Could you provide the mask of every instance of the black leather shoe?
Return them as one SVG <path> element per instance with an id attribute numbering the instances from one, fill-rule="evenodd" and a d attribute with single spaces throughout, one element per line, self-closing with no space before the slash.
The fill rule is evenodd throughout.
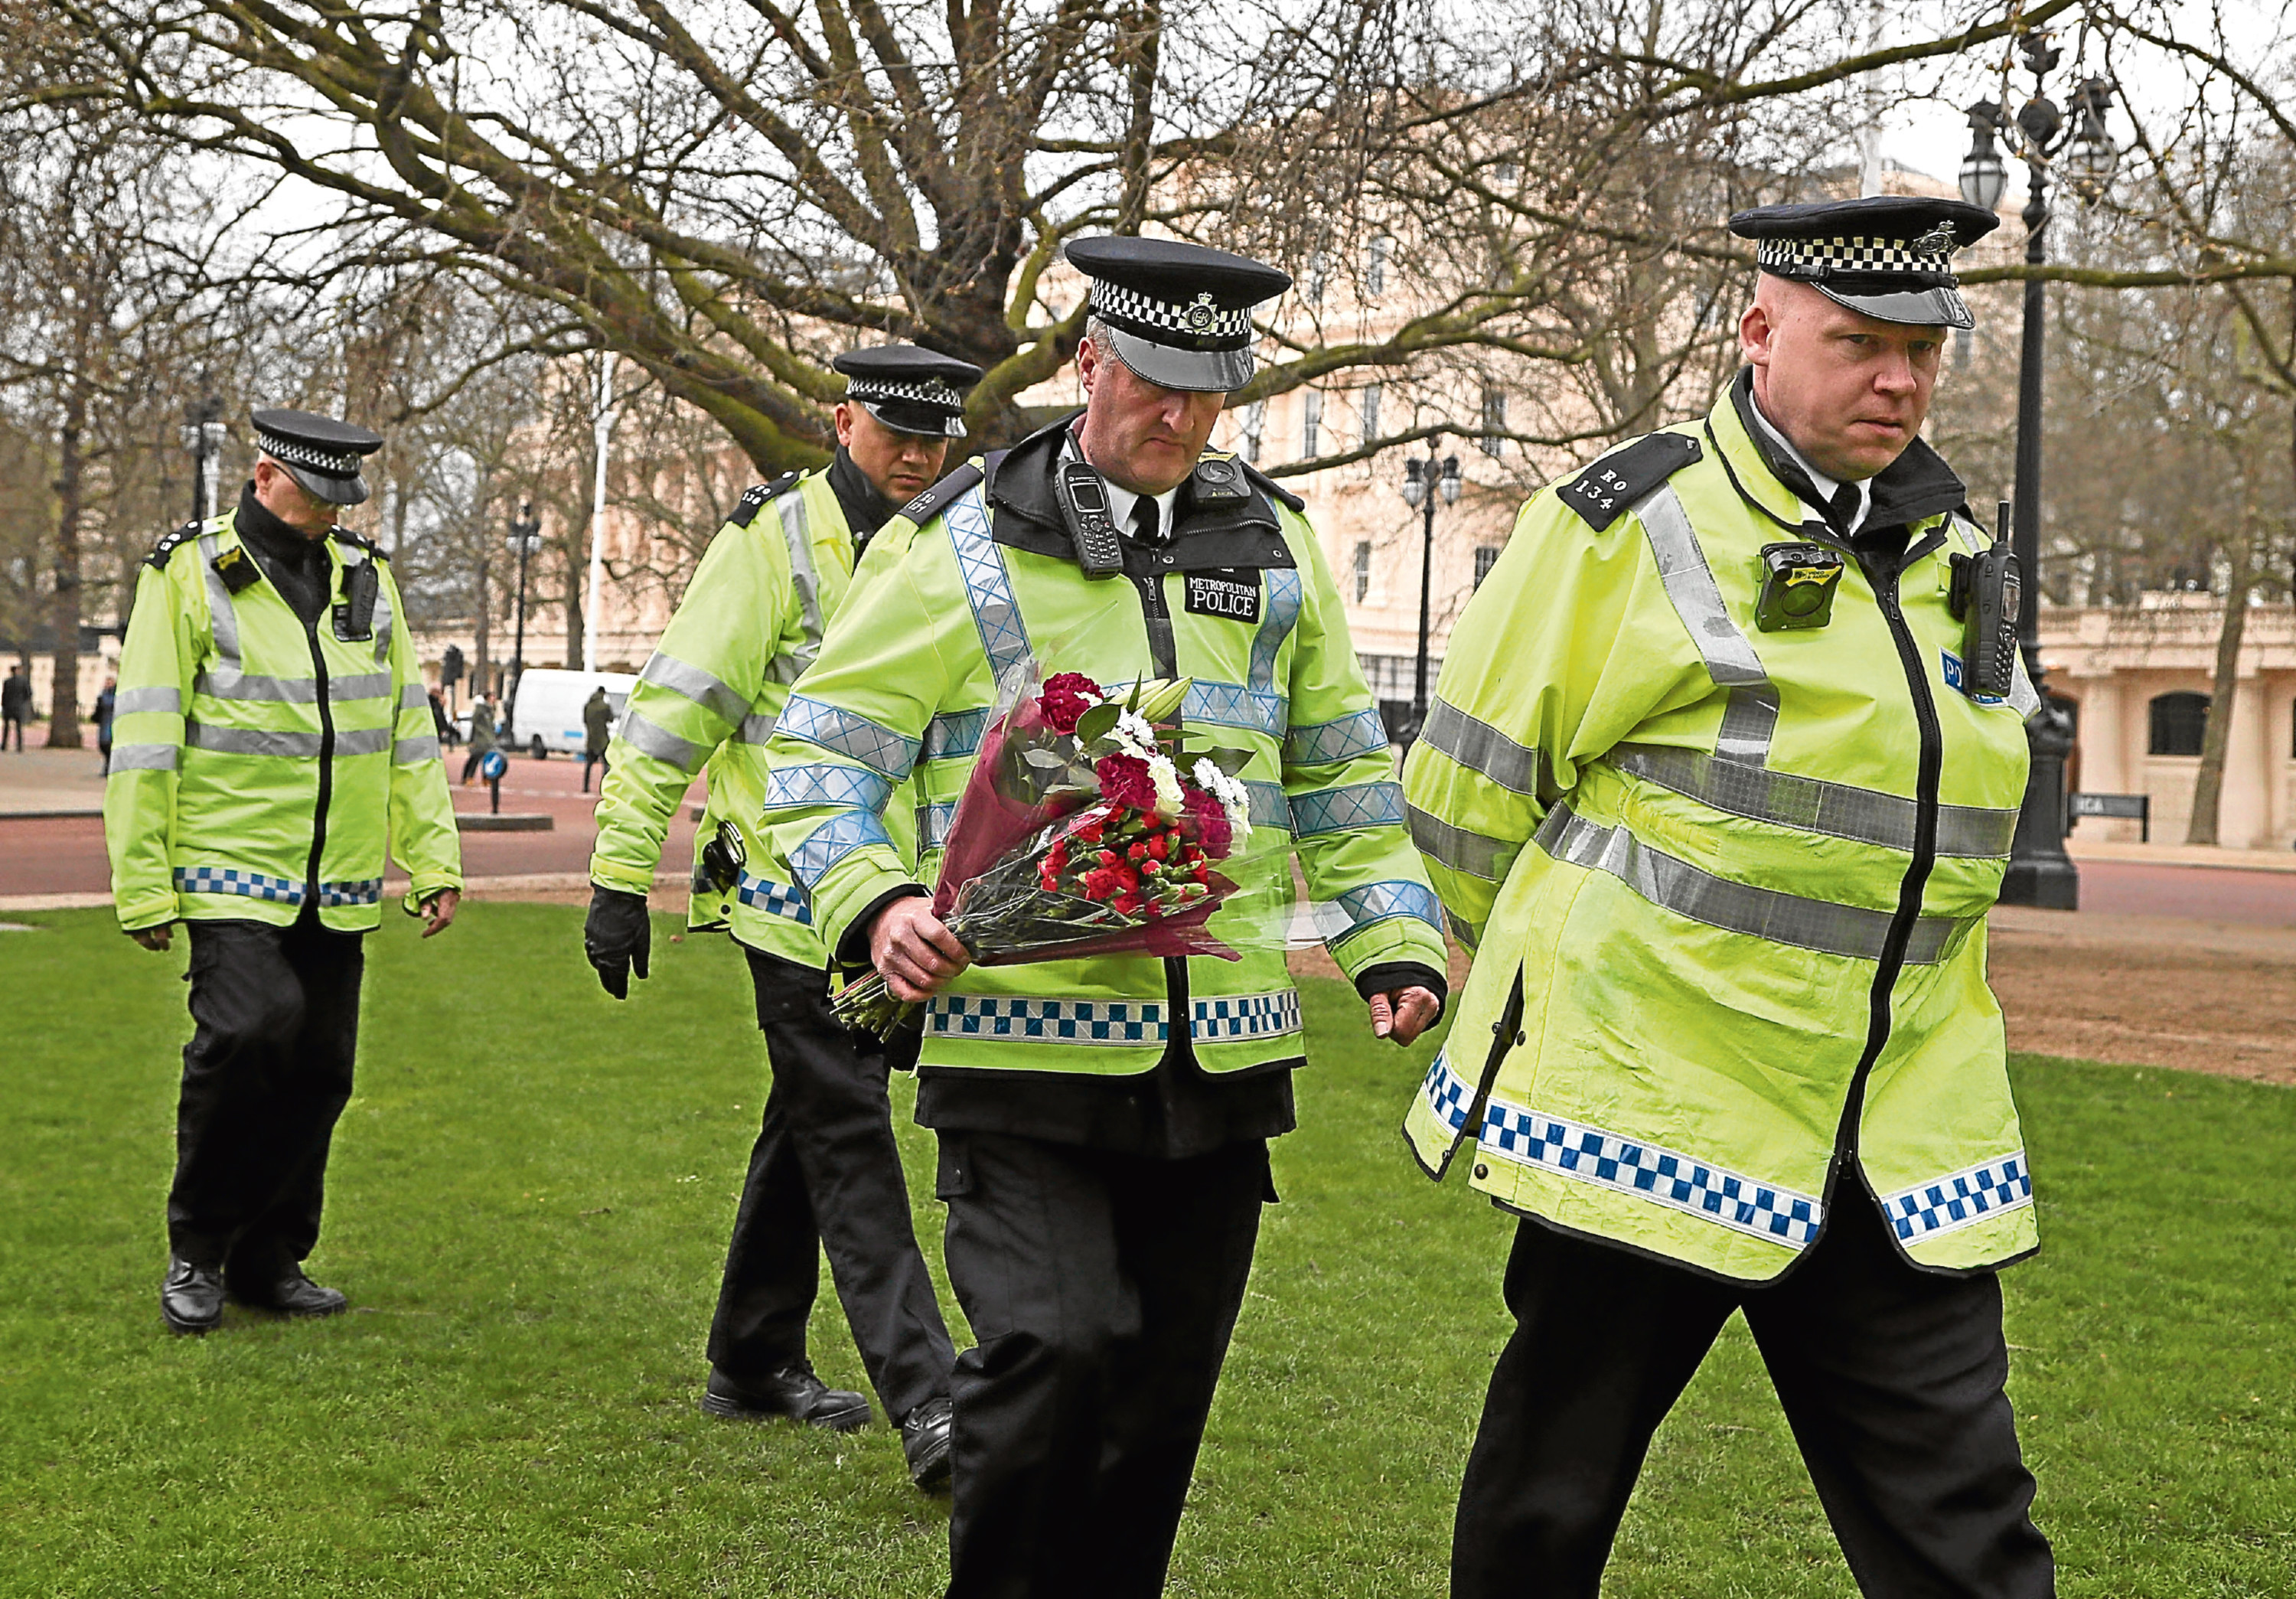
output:
<path id="1" fill-rule="evenodd" d="M 947 1488 L 951 1476 L 953 1440 L 953 1406 L 948 1397 L 932 1398 L 913 1409 L 902 1422 L 902 1444 L 912 1480 L 919 1488 L 931 1493 Z"/>
<path id="2" fill-rule="evenodd" d="M 203 1334 L 220 1325 L 226 1294 L 220 1268 L 200 1267 L 179 1257 L 173 1257 L 163 1283 L 160 1303 L 163 1318 L 169 1330 L 177 1334 Z"/>
<path id="3" fill-rule="evenodd" d="M 342 1292 L 316 1284 L 299 1270 L 295 1270 L 258 1292 L 246 1292 L 234 1287 L 231 1298 L 250 1308 L 291 1316 L 325 1316 L 342 1313 L 348 1308 L 347 1297 Z"/>
<path id="4" fill-rule="evenodd" d="M 787 1419 L 835 1431 L 853 1431 L 867 1424 L 871 1414 L 867 1400 L 861 1393 L 830 1389 L 813 1372 L 808 1363 L 801 1360 L 783 1366 L 758 1380 L 739 1382 L 713 1368 L 700 1406 L 707 1414 L 734 1419 Z"/>

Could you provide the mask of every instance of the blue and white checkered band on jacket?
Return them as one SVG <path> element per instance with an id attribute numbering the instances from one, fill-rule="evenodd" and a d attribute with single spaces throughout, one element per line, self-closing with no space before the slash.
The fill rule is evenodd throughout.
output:
<path id="1" fill-rule="evenodd" d="M 849 375 L 847 385 L 847 398 L 857 401 L 880 402 L 903 402 L 928 406 L 961 414 L 964 407 L 964 399 L 955 388 L 937 379 L 917 383 Z"/>
<path id="2" fill-rule="evenodd" d="M 1170 348 L 1210 351 L 1244 348 L 1253 341 L 1250 308 L 1220 308 L 1210 291 L 1202 292 L 1185 301 L 1168 301 L 1105 280 L 1094 279 L 1089 300 L 1091 311 L 1116 328 Z"/>
<path id="3" fill-rule="evenodd" d="M 1848 276 L 1905 279 L 1906 289 L 1957 286 L 1951 266 L 1952 234 L 1941 227 L 1915 239 L 1849 237 L 1822 239 L 1763 239 L 1759 243 L 1759 267 L 1782 276 L 1813 280 Z"/>
<path id="4" fill-rule="evenodd" d="M 331 478 L 348 478 L 360 475 L 364 457 L 357 453 L 329 451 L 258 428 L 255 439 L 258 451 L 286 465 L 304 468 Z"/>

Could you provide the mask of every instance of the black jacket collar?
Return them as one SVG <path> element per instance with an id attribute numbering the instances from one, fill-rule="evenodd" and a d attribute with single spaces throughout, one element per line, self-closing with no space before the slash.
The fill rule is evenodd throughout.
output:
<path id="1" fill-rule="evenodd" d="M 853 461 L 846 447 L 840 445 L 827 472 L 828 483 L 845 516 L 848 529 L 857 544 L 863 545 L 898 510 L 882 496 Z"/>
<path id="2" fill-rule="evenodd" d="M 1906 529 L 1921 521 L 1955 509 L 1965 504 L 1967 489 L 1960 479 L 1926 442 L 1917 436 L 1890 465 L 1871 480 L 1872 499 L 1860 539 L 1867 533 Z M 1742 368 L 1730 387 L 1730 396 L 1747 436 L 1774 479 L 1814 506 L 1824 503 L 1804 470 L 1779 447 L 1754 410 L 1751 367 Z"/>
<path id="3" fill-rule="evenodd" d="M 1124 540 L 1128 571 L 1136 562 L 1144 570 L 1193 570 L 1231 568 L 1292 567 L 1295 563 L 1274 509 L 1257 488 L 1249 499 L 1213 508 L 1195 505 L 1189 485 L 1184 485 L 1177 499 L 1171 537 L 1161 550 L 1149 553 Z M 988 494 L 993 511 L 993 536 L 997 543 L 1073 562 L 1076 554 L 1058 506 L 1053 482 L 1063 440 L 1082 413 L 1073 412 L 1019 442 L 990 471 Z"/>

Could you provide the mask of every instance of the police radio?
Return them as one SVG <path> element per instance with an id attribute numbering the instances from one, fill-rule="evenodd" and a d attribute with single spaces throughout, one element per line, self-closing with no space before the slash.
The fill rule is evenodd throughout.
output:
<path id="1" fill-rule="evenodd" d="M 1105 483 L 1088 463 L 1072 461 L 1062 463 L 1054 477 L 1059 506 L 1077 553 L 1078 566 L 1086 576 L 1097 578 L 1116 575 L 1123 570 L 1123 556 Z"/>
<path id="2" fill-rule="evenodd" d="M 2012 504 L 1999 501 L 1996 539 L 1989 547 L 1973 555 L 1955 554 L 1948 604 L 1953 615 L 1964 622 L 1963 691 L 1973 696 L 2005 697 L 2013 691 L 2017 654 L 2016 627 L 2021 598 L 2021 570 L 2009 541 Z"/>

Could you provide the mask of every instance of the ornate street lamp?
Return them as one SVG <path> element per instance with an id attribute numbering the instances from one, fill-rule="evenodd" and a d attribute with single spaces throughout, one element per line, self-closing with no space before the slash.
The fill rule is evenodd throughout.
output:
<path id="1" fill-rule="evenodd" d="M 184 407 L 184 422 L 179 432 L 183 443 L 193 457 L 193 521 L 201 521 L 217 513 L 218 461 L 227 430 L 221 420 L 224 401 L 211 392 Z"/>
<path id="2" fill-rule="evenodd" d="M 515 745 L 515 708 L 523 670 L 523 629 L 525 618 L 527 567 L 529 555 L 538 547 L 540 525 L 529 501 L 521 505 L 520 516 L 510 522 L 511 539 L 518 559 L 513 656 L 510 668 L 510 683 L 504 703 L 501 742 L 505 745 Z"/>
<path id="3" fill-rule="evenodd" d="M 1401 492 L 1408 505 L 1423 510 L 1423 558 L 1419 599 L 1418 635 L 1411 723 L 1404 743 L 1414 742 L 1424 722 L 1429 701 L 1429 669 L 1432 542 L 1437 499 L 1447 504 L 1456 504 L 1463 488 L 1458 458 L 1455 454 L 1438 461 L 1434 452 L 1440 435 L 1430 439 L 1430 455 L 1407 458 Z"/>
<path id="4" fill-rule="evenodd" d="M 2005 903 L 2071 910 L 2079 905 L 2079 872 L 2062 847 L 2066 826 L 2064 766 L 2074 739 L 2071 720 L 2046 694 L 2038 644 L 2046 285 L 2037 275 L 2025 281 L 2016 441 L 2013 544 L 2023 580 L 2017 629 L 2027 672 L 2043 703 L 2027 727 L 2032 763 L 2000 897 Z M 2074 92 L 2075 123 L 2069 131 L 2064 116 L 2042 91 L 2042 81 L 2062 57 L 2038 33 L 2026 35 L 2021 47 L 2035 91 L 2012 120 L 1998 102 L 1980 100 L 1967 110 L 1973 142 L 1960 171 L 1962 198 L 1993 210 L 2006 190 L 2006 172 L 1993 139 L 2005 135 L 2029 168 L 2029 199 L 2021 214 L 2029 232 L 2024 260 L 2035 267 L 2045 262 L 2048 182 L 2053 160 L 2063 154 L 2066 180 L 2085 201 L 2101 194 L 2118 159 L 2104 122 L 2113 87 L 2102 78 L 2087 78 Z"/>

